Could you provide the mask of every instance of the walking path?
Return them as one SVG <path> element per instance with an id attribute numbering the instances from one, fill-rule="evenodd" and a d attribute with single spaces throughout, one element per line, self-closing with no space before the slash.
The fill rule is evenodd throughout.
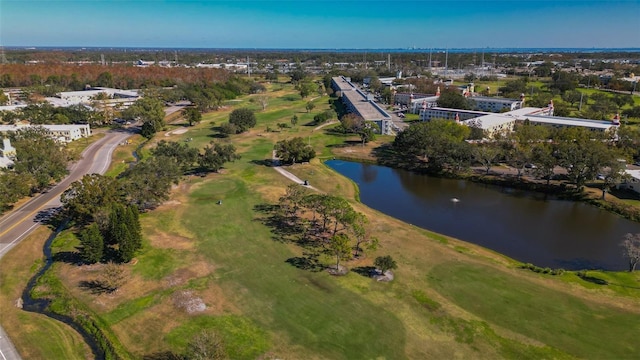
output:
<path id="1" fill-rule="evenodd" d="M 286 170 L 283 169 L 280 164 L 280 160 L 278 159 L 276 155 L 276 151 L 274 150 L 272 154 L 273 166 L 274 169 L 281 174 L 294 182 L 295 182 L 306 187 L 314 190 L 320 192 L 320 190 L 310 185 L 304 185 L 305 180 L 302 180 L 295 175 Z"/>

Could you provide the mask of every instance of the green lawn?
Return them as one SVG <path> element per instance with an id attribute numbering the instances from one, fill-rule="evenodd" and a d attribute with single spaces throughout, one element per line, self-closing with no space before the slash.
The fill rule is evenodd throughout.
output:
<path id="1" fill-rule="evenodd" d="M 537 340 L 580 358 L 603 359 L 633 359 L 640 353 L 640 349 L 634 329 L 638 329 L 640 315 L 634 315 L 611 306 L 587 302 L 571 295 L 543 288 L 527 281 L 510 277 L 489 267 L 469 264 L 461 265 L 448 264 L 435 267 L 429 274 L 431 284 L 450 301 L 478 316 L 492 323 Z"/>

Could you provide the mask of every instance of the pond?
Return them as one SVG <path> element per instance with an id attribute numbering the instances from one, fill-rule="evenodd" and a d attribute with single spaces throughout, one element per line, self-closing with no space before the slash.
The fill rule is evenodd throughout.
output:
<path id="1" fill-rule="evenodd" d="M 569 270 L 589 269 L 626 270 L 627 264 L 619 244 L 626 233 L 640 233 L 640 224 L 631 221 L 584 203 L 557 199 L 544 194 L 528 192 L 458 180 L 433 177 L 381 166 L 336 160 L 332 160 L 325 163 L 341 174 L 353 180 L 359 187 L 361 201 L 368 206 L 408 223 L 439 233 L 482 246 L 523 262 L 543 267 L 562 268 Z"/>

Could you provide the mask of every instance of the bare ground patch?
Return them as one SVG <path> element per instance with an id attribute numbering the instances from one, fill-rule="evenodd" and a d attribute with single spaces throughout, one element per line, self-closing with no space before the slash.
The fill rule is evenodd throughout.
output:
<path id="1" fill-rule="evenodd" d="M 195 244 L 194 240 L 190 238 L 182 236 L 160 232 L 156 232 L 148 236 L 151 245 L 156 248 L 167 249 L 186 250 L 194 248 Z"/>

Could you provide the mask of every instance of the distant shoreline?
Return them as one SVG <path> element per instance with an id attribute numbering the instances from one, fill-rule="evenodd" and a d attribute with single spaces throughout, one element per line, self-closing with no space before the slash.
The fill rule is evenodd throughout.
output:
<path id="1" fill-rule="evenodd" d="M 472 53 L 476 52 L 495 53 L 591 53 L 640 52 L 640 47 L 618 48 L 524 48 L 507 47 L 503 48 L 400 48 L 311 48 L 307 49 L 303 48 L 205 48 L 157 47 L 133 47 L 135 46 L 113 47 L 105 46 L 101 47 L 91 46 L 4 46 L 4 50 L 40 50 L 49 51 L 53 50 L 96 51 L 103 51 L 107 50 L 114 51 L 120 50 L 125 51 L 181 51 L 190 52 L 194 51 L 215 52 L 243 52 L 250 51 L 273 52 L 315 52 L 338 53 L 360 53 L 364 52 L 371 53 L 442 53 L 446 52 L 455 53 Z"/>

